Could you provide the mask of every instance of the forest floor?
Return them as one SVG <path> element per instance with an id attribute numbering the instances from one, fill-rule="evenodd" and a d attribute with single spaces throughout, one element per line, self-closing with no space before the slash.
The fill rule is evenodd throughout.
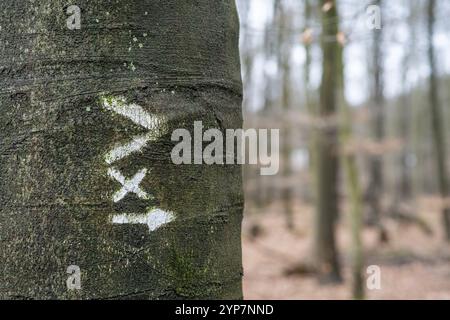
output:
<path id="1" fill-rule="evenodd" d="M 320 285 L 315 275 L 302 272 L 287 276 L 286 271 L 291 270 L 298 265 L 307 263 L 310 255 L 313 207 L 302 205 L 295 205 L 295 231 L 287 231 L 285 216 L 275 203 L 269 208 L 256 214 L 246 214 L 243 226 L 244 299 L 351 299 L 350 250 L 350 231 L 347 218 L 344 214 L 338 230 L 338 240 L 343 271 L 344 283 L 337 285 Z M 415 224 L 406 224 L 396 220 L 386 219 L 385 223 L 389 236 L 389 241 L 385 245 L 379 242 L 376 229 L 366 228 L 363 233 L 366 266 L 373 265 L 379 266 L 381 271 L 381 290 L 366 290 L 366 299 L 450 299 L 450 246 L 444 242 L 440 223 L 439 210 L 434 199 L 423 199 L 416 202 L 419 214 L 433 230 L 433 234 L 427 234 Z"/>

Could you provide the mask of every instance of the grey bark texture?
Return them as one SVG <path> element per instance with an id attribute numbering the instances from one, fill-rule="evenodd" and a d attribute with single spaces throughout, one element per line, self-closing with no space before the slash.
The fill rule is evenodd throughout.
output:
<path id="1" fill-rule="evenodd" d="M 242 275 L 240 231 L 243 201 L 240 165 L 173 165 L 170 156 L 172 148 L 171 133 L 176 128 L 185 128 L 193 132 L 193 121 L 202 120 L 205 128 L 240 128 L 242 124 L 241 105 L 242 95 L 238 46 L 238 19 L 234 0 L 138 0 L 122 1 L 78 0 L 76 4 L 81 8 L 81 30 L 69 30 L 66 25 L 67 1 L 55 0 L 25 1 L 1 0 L 0 8 L 0 298 L 55 299 L 194 299 L 199 298 L 242 299 L 241 279 Z M 101 96 L 108 98 L 123 97 L 128 102 L 138 104 L 147 112 L 167 120 L 162 135 L 141 150 L 114 164 L 128 179 L 143 167 L 149 170 L 140 187 L 154 197 L 149 200 L 140 199 L 130 192 L 121 202 L 114 203 L 111 198 L 122 186 L 107 175 L 108 167 L 104 160 L 105 154 L 118 144 L 146 132 L 126 118 L 105 110 L 101 103 Z M 126 212 L 145 213 L 151 206 L 175 213 L 176 220 L 151 233 L 145 224 L 112 224 L 110 215 Z M 81 270 L 81 290 L 69 291 L 66 286 L 68 265 L 78 265 Z"/>

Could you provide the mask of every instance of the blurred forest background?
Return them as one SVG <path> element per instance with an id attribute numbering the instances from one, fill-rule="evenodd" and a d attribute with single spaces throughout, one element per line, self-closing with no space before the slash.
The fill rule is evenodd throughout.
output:
<path id="1" fill-rule="evenodd" d="M 450 299 L 450 224 L 449 175 L 450 69 L 450 0 L 237 0 L 241 22 L 241 52 L 245 94 L 244 98 L 245 128 L 280 128 L 280 172 L 274 176 L 261 176 L 257 166 L 246 166 L 244 171 L 246 202 L 244 226 L 244 294 L 246 299 Z M 381 28 L 376 28 L 376 8 L 380 8 Z M 380 270 L 380 288 L 373 281 Z"/>

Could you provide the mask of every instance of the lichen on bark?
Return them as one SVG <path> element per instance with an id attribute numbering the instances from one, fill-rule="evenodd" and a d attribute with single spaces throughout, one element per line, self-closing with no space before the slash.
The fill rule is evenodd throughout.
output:
<path id="1" fill-rule="evenodd" d="M 2 0 L 0 4 L 0 146 L 0 298 L 61 299 L 94 299 L 125 298 L 129 299 L 196 298 L 242 298 L 241 279 L 242 275 L 240 235 L 243 201 L 240 166 L 173 165 L 170 158 L 172 146 L 171 133 L 177 127 L 192 131 L 194 121 L 201 120 L 205 128 L 233 129 L 242 127 L 241 103 L 242 95 L 238 49 L 238 23 L 234 1 L 139 0 L 110 2 L 97 0 L 77 1 L 82 13 L 81 30 L 69 30 L 66 25 L 66 1 L 56 0 L 26 1 Z M 145 166 L 149 172 L 140 185 L 155 198 L 146 201 L 130 194 L 117 204 L 110 200 L 121 185 L 108 177 L 105 155 L 113 146 L 146 131 L 124 118 L 105 111 L 101 104 L 101 96 L 121 97 L 139 105 L 147 112 L 167 119 L 167 132 L 155 141 L 151 141 L 139 152 L 120 160 L 115 165 L 128 178 Z M 110 223 L 111 214 L 125 212 L 143 212 L 151 205 L 176 213 L 177 220 L 152 233 L 143 225 L 123 225 Z M 82 273 L 82 290 L 67 291 L 67 265 L 79 265 Z"/>

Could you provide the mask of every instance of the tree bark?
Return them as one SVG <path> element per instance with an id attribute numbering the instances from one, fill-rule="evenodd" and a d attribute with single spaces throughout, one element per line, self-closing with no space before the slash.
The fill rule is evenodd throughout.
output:
<path id="1" fill-rule="evenodd" d="M 352 295 L 353 299 L 360 300 L 365 298 L 363 267 L 364 269 L 364 248 L 362 236 L 363 206 L 363 202 L 360 181 L 360 176 L 358 168 L 356 154 L 351 152 L 341 152 L 343 172 L 345 176 L 346 187 L 348 195 L 348 205 L 350 213 L 351 237 L 351 263 L 352 285 Z M 351 144 L 353 131 L 352 122 L 353 116 L 352 111 L 346 100 L 345 93 L 344 44 L 337 48 L 338 55 L 337 59 L 338 63 L 338 80 L 337 85 L 339 92 L 339 145 L 344 146 Z"/>
<path id="2" fill-rule="evenodd" d="M 317 130 L 315 138 L 316 142 L 316 185 L 317 210 L 315 222 L 315 259 L 320 277 L 325 281 L 337 282 L 341 280 L 340 267 L 338 259 L 335 230 L 338 213 L 338 197 L 337 193 L 338 183 L 338 146 L 337 127 L 332 122 L 337 110 L 337 90 L 338 60 L 338 47 L 336 41 L 330 41 L 330 37 L 337 36 L 338 28 L 336 23 L 329 23 L 329 21 L 336 21 L 338 15 L 335 1 L 333 1 L 333 7 L 327 11 L 322 13 L 322 21 L 323 27 L 322 32 L 323 72 L 320 90 L 320 99 L 318 115 L 324 119 L 325 127 Z M 325 4 L 328 0 L 323 0 L 321 4 Z"/>
<path id="3" fill-rule="evenodd" d="M 55 299 L 172 299 L 187 298 L 242 299 L 242 277 L 240 227 L 242 217 L 243 199 L 240 166 L 173 165 L 170 156 L 173 145 L 171 134 L 175 128 L 186 128 L 192 133 L 194 120 L 202 120 L 204 128 L 240 128 L 242 124 L 241 105 L 242 95 L 238 47 L 238 20 L 234 1 L 135 0 L 114 2 L 95 0 L 76 2 L 81 9 L 81 30 L 67 29 L 66 1 L 58 0 L 24 1 L 2 0 L 0 4 L 0 175 L 0 298 Z M 173 214 L 175 220 L 153 231 L 145 223 L 119 223 L 115 216 L 129 213 L 128 221 L 138 221 L 135 216 L 145 214 L 150 209 Z M 111 164 L 104 160 L 112 148 L 147 132 L 151 138 L 140 150 Z M 112 201 L 122 186 L 107 173 L 114 169 L 130 180 L 139 170 L 145 176 L 139 185 L 117 202 Z M 81 270 L 81 290 L 67 290 L 68 265 L 78 265 Z M 156 120 L 149 132 L 121 115 L 104 107 L 115 104 L 124 113 L 131 113 L 136 122 L 146 122 L 145 114 Z"/>
<path id="4" fill-rule="evenodd" d="M 374 34 L 373 51 L 373 61 L 372 70 L 374 75 L 373 82 L 372 104 L 371 113 L 373 129 L 373 137 L 377 142 L 381 142 L 384 138 L 385 134 L 384 117 L 384 85 L 383 76 L 384 76 L 382 44 L 383 37 L 382 28 L 378 30 L 373 30 Z M 380 229 L 380 235 L 384 233 L 381 223 L 381 200 L 384 182 L 383 175 L 382 155 L 371 155 L 369 163 L 370 177 L 369 186 L 367 192 L 367 196 L 369 207 L 369 224 L 378 226 Z M 377 0 L 373 3 L 381 8 L 383 4 L 383 0 Z"/>
<path id="5" fill-rule="evenodd" d="M 303 77 L 305 96 L 305 103 L 307 115 L 313 119 L 315 119 L 317 115 L 317 100 L 316 96 L 312 94 L 311 77 L 312 51 L 312 45 L 311 43 L 313 39 L 304 39 L 305 61 L 303 71 Z M 315 176 L 316 150 L 314 139 L 309 139 L 308 148 L 309 157 L 308 168 L 311 178 L 312 189 L 316 190 L 316 174 Z M 314 6 L 311 0 L 304 0 L 304 32 L 310 32 L 313 18 Z"/>

